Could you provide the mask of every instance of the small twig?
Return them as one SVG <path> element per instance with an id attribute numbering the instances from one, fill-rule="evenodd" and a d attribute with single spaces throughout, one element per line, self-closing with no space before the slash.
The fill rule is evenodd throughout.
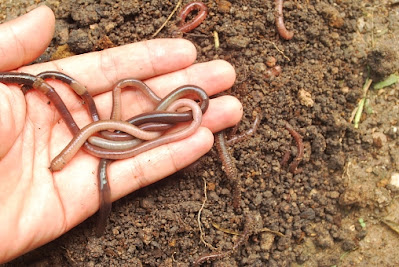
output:
<path id="1" fill-rule="evenodd" d="M 204 184 L 204 199 L 200 209 L 198 212 L 197 216 L 197 220 L 199 228 L 200 234 L 200 240 L 209 248 L 213 250 L 217 249 L 216 248 L 212 246 L 212 245 L 205 241 L 204 236 L 205 238 L 205 234 L 202 228 L 201 217 L 202 210 L 204 209 L 206 201 L 207 201 L 207 185 L 206 180 L 207 179 L 203 178 Z"/>
<path id="2" fill-rule="evenodd" d="M 355 127 L 356 129 L 359 127 L 359 123 L 363 110 L 365 102 L 367 97 L 367 93 L 370 86 L 372 82 L 372 80 L 368 78 L 365 83 L 363 87 L 363 97 L 359 102 L 355 116 L 353 121 L 354 125 L 354 129 Z"/>
<path id="3" fill-rule="evenodd" d="M 213 31 L 214 41 L 215 49 L 218 49 L 220 45 L 219 40 L 218 32 L 217 31 Z"/>
<path id="4" fill-rule="evenodd" d="M 177 10 L 181 4 L 182 2 L 182 0 L 179 0 L 175 7 L 171 13 L 166 20 L 161 26 L 151 37 L 152 38 L 153 38 L 163 29 L 174 14 Z"/>
<path id="5" fill-rule="evenodd" d="M 282 50 L 278 48 L 278 47 L 275 43 L 271 41 L 267 41 L 267 42 L 272 44 L 279 53 L 282 54 L 283 57 L 289 61 L 290 61 L 290 58 L 287 56 L 285 54 Z"/>
<path id="6" fill-rule="evenodd" d="M 203 255 L 199 258 L 193 262 L 193 266 L 199 266 L 203 263 L 209 261 L 218 260 L 216 259 L 221 259 L 232 254 L 242 245 L 247 241 L 249 237 L 252 233 L 253 218 L 249 216 L 247 216 L 246 221 L 244 225 L 244 229 L 240 239 L 236 242 L 230 250 L 224 251 L 214 252 L 207 254 Z"/>
<path id="7" fill-rule="evenodd" d="M 284 237 L 285 235 L 280 232 L 276 231 L 274 231 L 266 227 L 263 228 L 259 230 L 255 232 L 258 232 L 256 233 L 264 232 L 268 232 L 276 235 L 280 237 Z"/>
<path id="8" fill-rule="evenodd" d="M 219 224 L 212 222 L 213 227 L 214 227 L 218 230 L 223 232 L 227 234 L 235 235 L 239 235 L 241 234 L 235 231 L 230 229 L 222 228 Z"/>

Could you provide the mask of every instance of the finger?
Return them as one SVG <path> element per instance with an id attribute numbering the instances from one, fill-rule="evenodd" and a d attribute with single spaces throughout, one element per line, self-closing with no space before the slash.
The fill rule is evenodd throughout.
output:
<path id="1" fill-rule="evenodd" d="M 210 96 L 221 92 L 229 88 L 233 85 L 236 78 L 236 74 L 232 65 L 226 61 L 222 60 L 215 60 L 213 61 L 195 64 L 187 68 L 173 72 L 167 75 L 163 75 L 152 78 L 145 81 L 160 97 L 163 97 L 176 88 L 183 85 L 192 84 L 200 87 L 206 91 Z"/>
<path id="2" fill-rule="evenodd" d="M 55 22 L 54 14 L 48 6 L 43 5 L 16 19 L 0 25 L 0 34 L 1 38 L 0 47 L 0 71 L 12 70 L 28 63 L 32 61 L 36 58 L 41 55 L 51 41 L 54 32 Z"/>
<path id="3" fill-rule="evenodd" d="M 226 95 L 211 100 L 209 107 L 206 113 L 204 114 L 203 119 L 201 126 L 207 127 L 214 133 L 218 132 L 226 128 L 231 127 L 239 123 L 241 119 L 243 114 L 243 110 L 242 103 L 236 98 L 232 96 Z"/>
<path id="4" fill-rule="evenodd" d="M 155 182 L 187 166 L 209 151 L 213 143 L 213 135 L 208 129 L 200 127 L 192 136 L 185 139 L 158 147 L 129 159 L 116 161 L 112 163 L 108 171 L 113 202 L 114 201 L 129 193 L 142 187 Z M 97 170 L 98 160 L 93 157 L 88 157 L 83 153 L 79 153 L 72 162 L 65 167 L 63 171 L 54 174 L 56 186 L 60 191 L 59 195 L 63 204 L 67 226 L 65 230 L 70 229 L 90 216 L 98 209 L 99 203 L 97 181 Z M 85 156 L 85 160 L 81 159 Z"/>
<path id="5" fill-rule="evenodd" d="M 121 79 L 132 77 L 142 80 L 155 76 L 175 71 L 186 67 L 192 64 L 196 57 L 196 50 L 192 43 L 183 39 L 155 39 L 118 47 L 71 57 L 59 60 L 27 67 L 22 70 L 34 74 L 44 71 L 51 70 L 57 70 L 69 75 L 87 87 L 91 94 L 94 95 L 110 90 L 115 83 Z"/>

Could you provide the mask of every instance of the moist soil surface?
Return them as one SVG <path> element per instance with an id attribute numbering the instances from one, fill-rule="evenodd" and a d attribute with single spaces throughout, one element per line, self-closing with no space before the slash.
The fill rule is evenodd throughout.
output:
<path id="1" fill-rule="evenodd" d="M 192 166 L 115 202 L 105 234 L 98 239 L 94 234 L 96 215 L 56 240 L 16 259 L 7 265 L 68 266 L 189 266 L 201 256 L 216 251 L 226 252 L 225 257 L 206 262 L 202 266 L 399 266 L 398 208 L 399 144 L 399 88 L 397 84 L 378 90 L 373 89 L 373 83 L 367 93 L 366 105 L 357 129 L 351 121 L 352 115 L 363 95 L 363 87 L 368 77 L 377 82 L 398 70 L 399 1 L 285 0 L 283 11 L 287 29 L 294 31 L 294 37 L 288 41 L 281 38 L 276 30 L 274 1 L 249 0 L 233 1 L 204 1 L 210 11 L 206 19 L 198 28 L 182 37 L 194 42 L 198 52 L 198 63 L 220 58 L 228 61 L 236 68 L 237 80 L 228 92 L 243 102 L 244 116 L 238 130 L 241 134 L 250 128 L 257 115 L 261 121 L 257 132 L 247 139 L 228 148 L 238 169 L 240 183 L 235 183 L 227 178 L 216 150 L 211 151 Z M 0 2 L 0 21 L 10 20 L 44 3 L 53 9 L 57 18 L 55 36 L 50 46 L 38 61 L 46 61 L 149 39 L 171 13 L 178 1 L 151 0 L 121 0 L 9 1 Z M 304 156 L 295 174 L 290 171 L 289 164 L 297 155 L 298 149 L 295 141 L 284 125 L 287 121 L 303 138 Z M 175 15 L 156 38 L 171 37 L 178 21 Z M 232 207 L 233 193 L 239 184 L 242 195 L 240 206 L 237 210 Z M 207 198 L 200 215 L 202 240 L 197 216 L 205 200 L 204 185 L 205 180 Z M 214 32 L 218 33 L 220 47 L 215 47 Z M 272 58 L 282 70 L 276 73 Z M 282 164 L 282 158 L 289 155 L 288 164 Z"/>

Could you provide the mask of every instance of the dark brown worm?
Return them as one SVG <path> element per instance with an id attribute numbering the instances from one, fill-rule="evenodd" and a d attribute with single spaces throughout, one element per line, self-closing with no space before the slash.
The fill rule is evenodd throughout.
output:
<path id="1" fill-rule="evenodd" d="M 297 153 L 297 155 L 291 163 L 290 162 L 289 168 L 290 172 L 294 174 L 300 173 L 302 170 L 303 169 L 298 169 L 298 166 L 301 161 L 302 161 L 304 154 L 304 147 L 302 137 L 299 133 L 295 131 L 291 125 L 287 122 L 285 122 L 285 126 L 286 128 L 293 137 L 296 142 L 298 150 Z"/>
<path id="2" fill-rule="evenodd" d="M 226 140 L 224 131 L 221 131 L 216 134 L 215 144 L 225 172 L 227 177 L 232 184 L 233 190 L 233 206 L 235 210 L 239 209 L 241 201 L 241 179 L 239 178 L 236 166 L 230 154 L 226 145 L 227 141 Z"/>
<path id="3" fill-rule="evenodd" d="M 260 120 L 259 115 L 257 115 L 252 125 L 252 127 L 245 132 L 239 135 L 235 135 L 235 132 L 227 141 L 227 145 L 233 145 L 244 140 L 255 133 L 260 123 Z"/>

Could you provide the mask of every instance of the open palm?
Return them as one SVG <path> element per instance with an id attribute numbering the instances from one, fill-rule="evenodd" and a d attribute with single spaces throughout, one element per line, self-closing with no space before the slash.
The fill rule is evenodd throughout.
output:
<path id="1" fill-rule="evenodd" d="M 99 207 L 99 200 L 97 182 L 97 167 L 99 160 L 81 150 L 62 171 L 51 173 L 48 168 L 52 158 L 59 153 L 72 137 L 66 126 L 53 106 L 44 95 L 33 89 L 24 96 L 19 85 L 0 84 L 0 235 L 0 263 L 7 261 L 54 239 L 72 228 L 96 212 Z M 212 95 L 228 88 L 233 84 L 235 77 L 234 69 L 226 61 L 213 61 L 205 63 L 195 64 L 196 52 L 194 47 L 190 42 L 180 39 L 161 39 L 142 42 L 56 61 L 22 67 L 41 54 L 51 39 L 54 28 L 54 16 L 49 8 L 43 6 L 23 16 L 0 26 L 0 71 L 9 71 L 13 70 L 35 74 L 49 70 L 57 70 L 69 75 L 85 85 L 94 97 L 101 118 L 108 118 L 111 110 L 111 88 L 120 79 L 132 77 L 143 80 L 161 97 L 177 87 L 186 84 L 198 85 Z M 204 116 L 202 126 L 190 137 L 183 140 L 159 147 L 130 159 L 115 161 L 109 168 L 110 185 L 113 201 L 131 192 L 161 179 L 192 163 L 209 150 L 214 142 L 212 133 L 235 124 L 240 120 L 242 113 L 242 106 L 234 97 L 222 96 L 211 100 L 209 109 Z M 63 99 L 79 126 L 83 127 L 90 122 L 90 117 L 80 100 L 69 87 L 57 81 L 49 81 Z M 122 105 L 124 118 L 149 110 L 154 106 L 140 93 L 125 89 Z"/>

